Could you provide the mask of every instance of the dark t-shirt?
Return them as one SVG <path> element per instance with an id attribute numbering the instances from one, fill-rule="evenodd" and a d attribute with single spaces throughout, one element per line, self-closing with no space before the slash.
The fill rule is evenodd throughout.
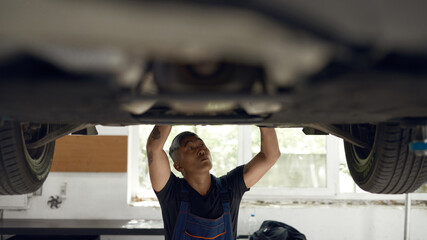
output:
<path id="1" fill-rule="evenodd" d="M 181 200 L 181 189 L 184 183 L 189 191 L 189 196 L 191 209 L 190 212 L 195 215 L 205 218 L 211 219 L 215 219 L 221 216 L 223 212 L 220 190 L 212 176 L 212 183 L 209 191 L 206 196 L 202 196 L 189 185 L 185 180 L 186 179 L 176 177 L 172 172 L 169 179 L 165 187 L 160 192 L 156 192 L 156 194 L 161 206 L 164 225 L 166 234 L 165 239 L 168 240 L 172 239 L 177 217 L 179 213 Z M 239 207 L 243 194 L 249 190 L 246 186 L 243 179 L 243 166 L 239 166 L 220 178 L 224 184 L 224 180 L 225 178 L 230 198 L 230 202 L 233 236 L 236 240 L 237 232 L 237 227 Z"/>

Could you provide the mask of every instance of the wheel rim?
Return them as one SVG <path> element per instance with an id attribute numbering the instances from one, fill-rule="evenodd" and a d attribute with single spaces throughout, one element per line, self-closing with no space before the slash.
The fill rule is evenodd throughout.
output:
<path id="1" fill-rule="evenodd" d="M 41 147 L 33 149 L 27 148 L 27 144 L 33 143 L 47 135 L 49 131 L 49 125 L 47 124 L 34 124 L 28 123 L 26 124 L 22 124 L 21 126 L 21 130 L 22 138 L 24 142 L 24 147 L 25 153 L 30 159 L 36 163 L 36 164 L 41 162 L 47 150 L 47 145 L 45 145 Z"/>
<path id="2" fill-rule="evenodd" d="M 355 124 L 351 126 L 350 131 L 352 135 L 361 140 L 369 144 L 369 148 L 362 148 L 352 145 L 354 155 L 354 159 L 355 167 L 358 169 L 364 168 L 364 166 L 367 166 L 373 154 L 372 148 L 373 149 L 376 141 L 377 133 L 377 126 L 370 124 Z"/>

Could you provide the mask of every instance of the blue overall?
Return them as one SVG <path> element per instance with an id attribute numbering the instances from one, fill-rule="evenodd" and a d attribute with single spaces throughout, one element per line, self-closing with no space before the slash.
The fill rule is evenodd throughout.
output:
<path id="1" fill-rule="evenodd" d="M 180 209 L 172 240 L 178 240 L 195 239 L 199 240 L 203 239 L 228 240 L 233 240 L 230 207 L 230 201 L 226 186 L 224 186 L 219 178 L 215 178 L 217 184 L 221 190 L 221 198 L 223 209 L 223 213 L 218 219 L 208 219 L 200 217 L 190 213 L 189 192 L 186 186 L 184 184 L 181 190 L 181 204 Z"/>

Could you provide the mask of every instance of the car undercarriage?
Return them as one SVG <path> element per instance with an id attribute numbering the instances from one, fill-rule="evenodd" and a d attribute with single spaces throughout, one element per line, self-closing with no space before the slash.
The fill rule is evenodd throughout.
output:
<path id="1" fill-rule="evenodd" d="M 308 1 L 188 1 L 129 1 L 113 2 L 87 1 L 77 4 L 71 1 L 47 1 L 40 3 L 25 1 L 1 2 L 0 10 L 0 133 L 3 137 L 2 146 L 14 146 L 10 151 L 26 153 L 19 157 L 8 158 L 5 150 L 1 151 L 3 162 L 10 161 L 12 165 L 38 164 L 52 159 L 54 139 L 99 124 L 110 125 L 159 124 L 199 124 L 206 125 L 229 124 L 253 124 L 269 127 L 304 127 L 307 134 L 333 134 L 346 140 L 346 152 L 353 178 L 365 190 L 378 193 L 400 193 L 413 191 L 427 180 L 427 166 L 425 153 L 418 154 L 409 150 L 410 143 L 426 141 L 427 135 L 427 31 L 423 25 L 427 20 L 427 4 L 421 1 L 361 2 L 330 0 L 327 4 Z M 43 163 L 44 169 L 39 173 L 24 173 L 25 179 L 40 175 L 39 180 L 16 184 L 7 183 L 0 188 L 0 194 L 14 194 L 32 191 L 42 185 L 51 164 Z M 7 177 L 13 170 L 4 164 L 0 171 Z M 386 173 L 382 163 L 394 165 L 393 170 Z"/>

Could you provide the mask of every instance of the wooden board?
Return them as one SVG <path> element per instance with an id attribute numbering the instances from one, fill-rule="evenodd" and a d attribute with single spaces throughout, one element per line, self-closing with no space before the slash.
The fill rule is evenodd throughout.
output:
<path id="1" fill-rule="evenodd" d="M 72 136 L 66 136 L 56 140 L 55 151 L 51 171 L 62 172 L 127 172 L 127 136 L 77 136 L 70 135 Z"/>

